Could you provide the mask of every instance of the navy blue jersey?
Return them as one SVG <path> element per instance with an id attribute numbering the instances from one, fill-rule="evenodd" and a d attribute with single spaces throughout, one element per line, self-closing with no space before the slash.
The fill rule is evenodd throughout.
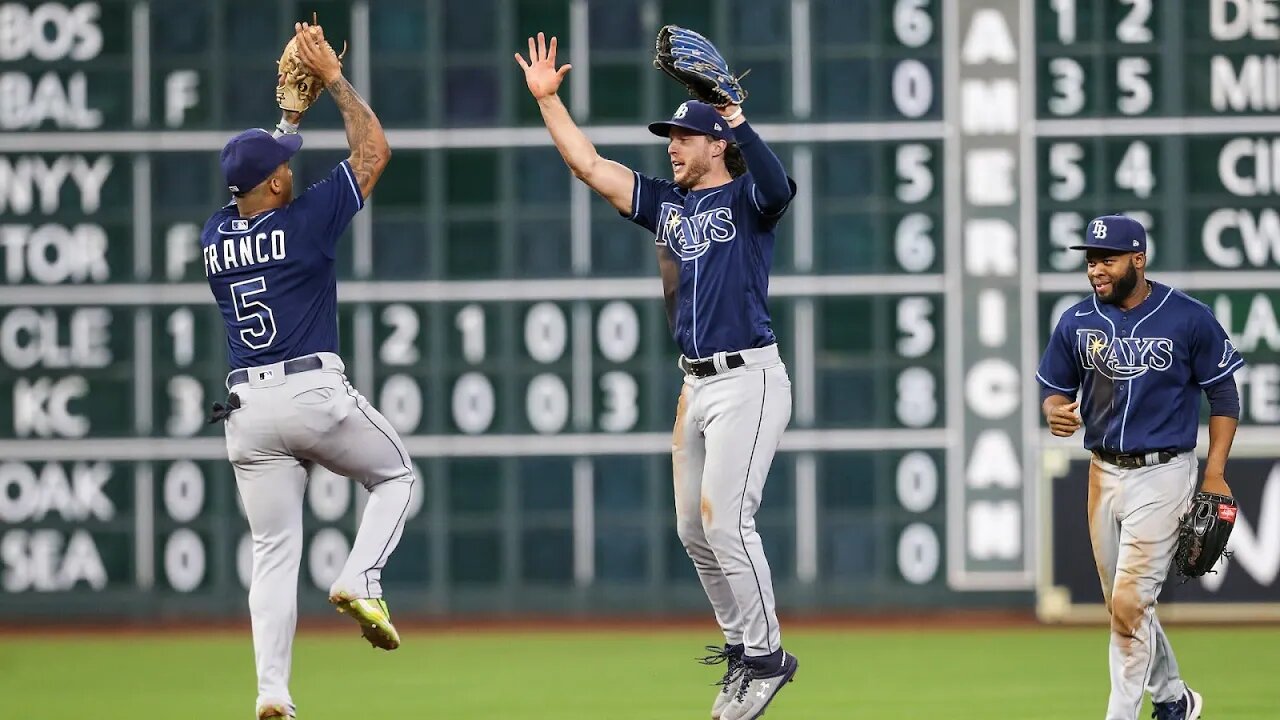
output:
<path id="1" fill-rule="evenodd" d="M 205 272 L 214 297 L 225 319 L 230 368 L 234 369 L 269 364 L 322 351 L 338 352 L 335 252 L 338 240 L 364 202 L 349 163 L 344 160 L 323 180 L 309 188 L 288 205 L 248 218 L 242 218 L 234 202 L 218 210 L 207 220 L 201 235 Z"/>
<path id="2" fill-rule="evenodd" d="M 1208 307 L 1170 286 L 1153 282 L 1150 297 L 1128 312 L 1090 297 L 1065 311 L 1051 337 L 1040 364 L 1037 379 L 1041 386 L 1073 398 L 1082 390 L 1080 411 L 1085 430 L 1084 444 L 1087 449 L 1140 454 L 1163 449 L 1192 450 L 1196 445 L 1202 389 L 1227 377 L 1244 365 L 1244 361 Z"/>
<path id="3" fill-rule="evenodd" d="M 787 207 L 770 216 L 759 208 L 751 173 L 747 173 L 720 187 L 692 191 L 681 188 L 672 181 L 636 174 L 631 221 L 655 233 L 655 241 L 679 263 L 679 281 L 675 299 L 673 336 L 682 353 L 689 358 L 707 358 L 715 353 L 767 346 L 775 342 L 767 301 L 769 277 L 774 251 L 776 225 Z M 793 198 L 796 185 L 789 180 Z"/>

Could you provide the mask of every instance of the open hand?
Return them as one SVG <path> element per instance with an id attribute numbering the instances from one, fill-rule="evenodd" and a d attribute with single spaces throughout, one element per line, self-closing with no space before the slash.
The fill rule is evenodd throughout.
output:
<path id="1" fill-rule="evenodd" d="M 1046 418 L 1053 436 L 1068 437 L 1081 428 L 1081 419 L 1077 411 L 1080 400 L 1054 407 Z"/>
<path id="2" fill-rule="evenodd" d="M 548 47 L 543 32 L 538 32 L 536 40 L 532 37 L 528 38 L 529 58 L 528 63 L 519 53 L 515 53 L 514 58 L 524 71 L 528 87 L 535 99 L 542 99 L 556 94 L 565 75 L 572 68 L 571 64 L 565 64 L 557 69 L 555 65 L 557 48 L 557 38 L 553 36 Z"/>

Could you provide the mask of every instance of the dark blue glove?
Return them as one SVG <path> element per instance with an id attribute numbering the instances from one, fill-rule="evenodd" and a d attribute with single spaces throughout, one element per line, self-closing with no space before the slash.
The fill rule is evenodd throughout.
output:
<path id="1" fill-rule="evenodd" d="M 717 107 L 722 107 L 732 104 L 740 104 L 747 98 L 747 93 L 740 83 L 741 76 L 735 76 L 730 70 L 726 61 L 711 41 L 697 32 L 673 25 L 666 25 L 658 32 L 654 66 L 662 70 L 687 88 L 690 94 L 697 99 Z"/>

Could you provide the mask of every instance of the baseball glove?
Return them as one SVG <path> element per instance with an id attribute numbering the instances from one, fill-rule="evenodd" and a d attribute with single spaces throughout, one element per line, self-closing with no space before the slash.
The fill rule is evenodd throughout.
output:
<path id="1" fill-rule="evenodd" d="M 739 82 L 746 73 L 736 77 L 730 70 L 726 61 L 711 41 L 697 32 L 673 25 L 666 25 L 659 31 L 656 42 L 655 67 L 662 70 L 684 86 L 694 98 L 718 107 L 742 103 L 747 97 L 747 92 Z"/>
<path id="2" fill-rule="evenodd" d="M 1186 580 L 1209 573 L 1221 557 L 1230 557 L 1231 553 L 1224 552 L 1237 515 L 1237 505 L 1232 497 L 1198 491 L 1193 497 L 1190 509 L 1180 520 L 1174 561 L 1178 571 Z"/>
<path id="3" fill-rule="evenodd" d="M 276 93 L 277 104 L 283 110 L 301 113 L 306 111 L 324 91 L 324 84 L 319 78 L 311 75 L 299 57 L 297 47 L 299 35 L 294 34 L 286 45 L 278 61 L 278 71 Z M 337 56 L 340 61 L 346 53 L 345 42 L 343 52 Z M 332 52 L 332 47 L 326 42 L 325 46 Z M 316 18 L 313 14 L 313 26 Z"/>

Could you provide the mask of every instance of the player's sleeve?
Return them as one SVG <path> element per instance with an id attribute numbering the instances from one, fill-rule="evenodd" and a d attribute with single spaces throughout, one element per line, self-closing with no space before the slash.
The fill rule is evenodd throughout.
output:
<path id="1" fill-rule="evenodd" d="M 797 185 L 787 174 L 780 160 L 764 140 L 759 137 L 749 123 L 743 122 L 734 129 L 735 137 L 752 178 L 750 193 L 752 204 L 762 217 L 776 222 L 789 206 L 797 191 Z"/>
<path id="2" fill-rule="evenodd" d="M 1246 363 L 1244 359 L 1236 349 L 1224 329 L 1206 306 L 1198 304 L 1189 317 L 1191 324 L 1190 360 L 1192 379 L 1202 387 L 1207 387 L 1231 375 Z"/>
<path id="3" fill-rule="evenodd" d="M 1042 389 L 1042 394 L 1060 394 L 1074 399 L 1080 386 L 1081 370 L 1078 357 L 1073 347 L 1069 324 L 1064 317 L 1059 322 L 1051 336 L 1041 359 L 1036 375 L 1036 379 Z"/>
<path id="4" fill-rule="evenodd" d="M 647 176 L 637 171 L 633 171 L 635 176 L 632 201 L 632 212 L 629 216 L 624 213 L 620 213 L 634 223 L 656 233 L 659 223 L 658 217 L 660 210 L 662 197 L 674 186 L 674 182 Z"/>
<path id="5" fill-rule="evenodd" d="M 364 207 L 365 202 L 348 161 L 344 159 L 333 170 L 327 178 L 309 187 L 293 204 L 293 210 L 305 218 L 308 234 L 331 259 L 335 256 L 337 242 L 356 213 Z"/>

